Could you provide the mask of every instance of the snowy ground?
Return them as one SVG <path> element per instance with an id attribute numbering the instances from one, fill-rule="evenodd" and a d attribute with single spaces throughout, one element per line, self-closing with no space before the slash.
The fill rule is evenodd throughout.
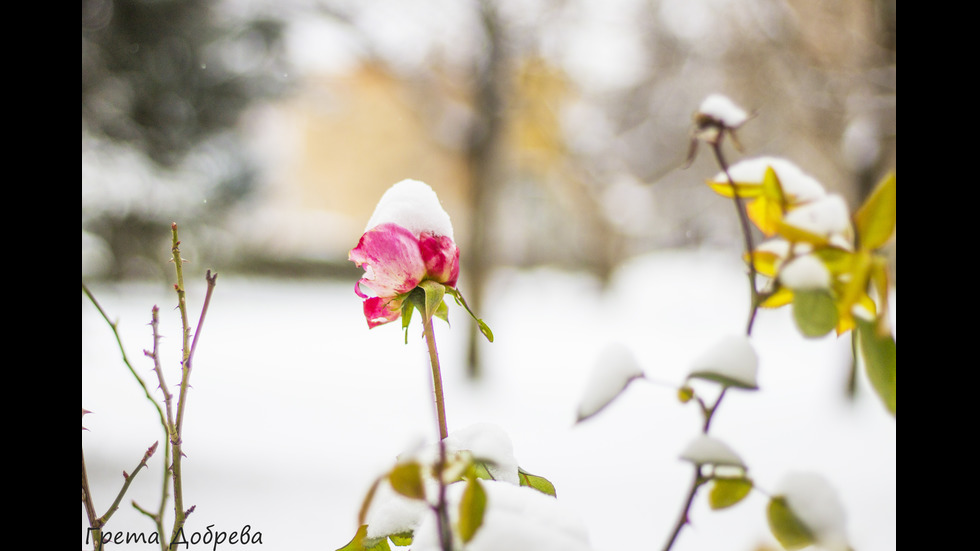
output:
<path id="1" fill-rule="evenodd" d="M 602 348 L 616 340 L 634 351 L 648 377 L 679 383 L 697 356 L 718 337 L 743 331 L 748 302 L 745 278 L 732 251 L 674 252 L 640 258 L 626 265 L 606 292 L 590 278 L 551 270 L 501 271 L 493 278 L 490 304 L 479 313 L 493 329 L 497 342 L 483 344 L 487 374 L 480 385 L 469 384 L 462 372 L 467 313 L 450 303 L 451 328 L 438 321 L 436 332 L 443 364 L 450 431 L 478 422 L 494 422 L 510 435 L 520 466 L 553 481 L 560 499 L 581 515 L 595 550 L 660 549 L 678 514 L 693 470 L 677 456 L 699 430 L 700 416 L 693 404 L 681 405 L 669 388 L 636 381 L 613 405 L 577 427 L 573 422 L 582 388 Z M 351 282 L 289 282 L 220 277 L 201 337 L 185 419 L 184 499 L 195 507 L 186 531 L 240 531 L 245 525 L 262 534 L 263 548 L 278 550 L 336 550 L 354 536 L 357 510 L 369 485 L 406 447 L 437 435 L 425 352 L 417 319 L 406 346 L 398 322 L 368 331 Z M 849 403 L 843 396 L 849 358 L 849 339 L 806 340 L 798 336 L 785 309 L 760 314 L 753 335 L 760 358 L 759 392 L 729 392 L 710 431 L 740 453 L 759 487 L 771 490 L 788 471 L 805 470 L 823 474 L 838 491 L 847 510 L 850 541 L 858 551 L 887 551 L 896 549 L 896 426 L 861 376 L 858 400 Z M 85 416 L 82 440 L 98 511 L 105 511 L 122 481 L 122 470 L 131 471 L 147 447 L 163 437 L 156 414 L 122 364 L 110 330 L 83 295 L 82 314 L 82 406 L 95 413 Z M 179 322 L 172 290 L 160 285 L 93 286 L 93 293 L 119 325 L 130 360 L 149 380 L 150 308 L 161 306 L 164 360 L 172 389 L 178 380 Z M 748 550 L 772 540 L 765 521 L 766 497 L 757 492 L 730 510 L 711 512 L 702 490 L 675 550 Z M 107 526 L 108 531 L 150 532 L 151 523 L 131 508 L 130 498 L 149 508 L 159 499 L 162 453 L 158 453 L 134 482 L 122 506 Z M 192 317 L 196 321 L 204 291 L 203 274 L 188 286 Z"/>

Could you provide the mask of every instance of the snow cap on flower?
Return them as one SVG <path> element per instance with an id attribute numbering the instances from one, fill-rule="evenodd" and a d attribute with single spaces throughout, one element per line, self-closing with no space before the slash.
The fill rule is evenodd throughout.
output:
<path id="1" fill-rule="evenodd" d="M 442 207 L 437 195 L 428 184 L 417 180 L 405 179 L 395 184 L 383 194 L 365 229 L 367 231 L 386 223 L 396 224 L 412 232 L 416 237 L 425 232 L 454 239 L 453 229 L 449 215 Z"/>
<path id="2" fill-rule="evenodd" d="M 703 100 L 698 110 L 698 114 L 706 116 L 721 123 L 726 127 L 731 128 L 737 128 L 743 124 L 748 118 L 748 114 L 728 97 L 717 93 L 708 96 Z"/>

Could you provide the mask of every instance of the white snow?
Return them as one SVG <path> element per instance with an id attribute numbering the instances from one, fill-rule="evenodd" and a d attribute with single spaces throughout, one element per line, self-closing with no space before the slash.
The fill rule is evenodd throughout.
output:
<path id="1" fill-rule="evenodd" d="M 699 112 L 721 122 L 728 128 L 737 128 L 743 124 L 748 118 L 748 114 L 728 97 L 721 94 L 711 94 L 704 99 L 699 108 Z"/>
<path id="2" fill-rule="evenodd" d="M 808 203 L 788 212 L 783 220 L 787 224 L 827 238 L 833 235 L 846 235 L 850 233 L 850 225 L 849 210 L 842 196 L 838 194 L 831 194 Z"/>
<path id="3" fill-rule="evenodd" d="M 408 498 L 397 493 L 386 479 L 379 483 L 365 519 L 368 526 L 367 537 L 371 539 L 413 531 L 418 528 L 425 516 L 430 510 L 427 502 Z"/>
<path id="4" fill-rule="evenodd" d="M 788 288 L 796 290 L 808 290 L 829 289 L 831 282 L 831 274 L 822 261 L 813 255 L 804 255 L 793 259 L 781 269 L 778 276 L 781 283 Z"/>
<path id="5" fill-rule="evenodd" d="M 846 513 L 837 493 L 824 476 L 810 472 L 789 472 L 782 478 L 775 489 L 775 495 L 784 497 L 790 509 L 812 532 L 819 546 L 831 551 L 846 551 L 850 549 L 846 532 Z"/>
<path id="6" fill-rule="evenodd" d="M 749 388 L 757 388 L 758 357 L 749 338 L 744 335 L 731 335 L 722 338 L 693 362 L 689 376 L 717 376 Z"/>
<path id="7" fill-rule="evenodd" d="M 528 487 L 515 486 L 504 482 L 480 480 L 487 495 L 486 510 L 482 524 L 471 541 L 466 544 L 465 551 L 510 551 L 514 550 L 553 551 L 592 551 L 587 531 L 582 517 L 560 500 Z M 418 531 L 412 546 L 413 551 L 439 551 L 439 546 L 434 515 L 428 515 Z M 458 522 L 459 503 L 465 484 L 454 484 L 448 488 L 447 495 L 451 522 Z"/>
<path id="8" fill-rule="evenodd" d="M 692 439 L 681 454 L 680 459 L 699 465 L 727 466 L 745 468 L 745 464 L 739 455 L 729 446 L 721 440 L 707 435 L 702 434 Z"/>
<path id="9" fill-rule="evenodd" d="M 466 450 L 471 452 L 475 459 L 490 461 L 487 467 L 490 474 L 497 480 L 508 482 L 512 484 L 519 484 L 518 465 L 510 438 L 500 426 L 490 423 L 477 423 L 463 429 L 451 432 L 445 441 L 446 453 L 453 453 Z"/>
<path id="10" fill-rule="evenodd" d="M 640 537 L 657 549 L 669 535 L 689 486 L 691 465 L 676 458 L 704 422 L 696 405 L 677 401 L 676 390 L 650 384 L 636 385 L 588 422 L 574 424 L 583 384 L 608 341 L 628 344 L 650 379 L 680 381 L 712 337 L 742 331 L 749 305 L 741 253 L 727 250 L 666 251 L 629 260 L 616 271 L 605 290 L 593 277 L 551 269 L 499 270 L 492 274 L 481 316 L 493 326 L 496 341 L 479 345 L 485 369 L 480 383 L 465 379 L 467 320 L 436 326 L 450 431 L 481 422 L 495 423 L 508 435 L 521 468 L 554 482 L 558 502 L 581 517 L 595 551 L 630 548 Z M 188 531 L 251 529 L 262 532 L 266 548 L 304 550 L 343 547 L 356 532 L 358 511 L 371 483 L 417 440 L 433 441 L 437 434 L 427 351 L 420 333 L 411 332 L 406 346 L 401 328 L 393 324 L 367 331 L 352 281 L 287 281 L 236 278 L 220 272 L 196 355 L 184 427 L 184 502 L 197 508 L 188 519 Z M 752 339 L 761 361 L 758 392 L 729 392 L 712 422 L 711 434 L 735 446 L 761 488 L 772 489 L 782 474 L 795 469 L 822 473 L 841 493 L 853 547 L 861 551 L 894 551 L 897 527 L 896 421 L 883 407 L 863 375 L 854 402 L 842 398 L 850 362 L 850 338 L 804 339 L 794 326 L 789 308 L 759 311 Z M 82 297 L 82 406 L 88 410 L 82 439 L 97 509 L 104 512 L 119 491 L 122 470 L 130 470 L 153 441 L 166 442 L 155 411 L 122 363 L 108 325 Z M 164 372 L 172 382 L 179 377 L 179 319 L 171 282 L 148 284 L 92 284 L 92 290 L 118 327 L 135 370 L 152 381 L 152 363 L 139 352 L 151 345 L 150 308 L 160 305 Z M 694 525 L 682 533 L 676 549 L 751 549 L 765 542 L 775 548 L 765 517 L 765 495 L 752 491 L 743 503 L 722 513 L 711 510 L 700 492 L 689 514 Z M 159 502 L 163 454 L 158 451 L 136 478 L 108 530 L 152 531 L 152 523 L 128 504 L 132 499 L 147 507 Z M 184 267 L 193 324 L 204 294 L 205 258 Z M 84 541 L 87 520 L 81 511 L 80 538 Z M 889 309 L 894 327 L 895 295 Z"/>
<path id="11" fill-rule="evenodd" d="M 631 350 L 621 343 L 610 343 L 602 352 L 594 366 L 587 382 L 578 406 L 577 415 L 577 420 L 583 420 L 599 412 L 620 394 L 633 379 L 643 376 L 643 371 Z"/>
<path id="12" fill-rule="evenodd" d="M 795 202 L 804 202 L 813 200 L 825 195 L 825 191 L 822 185 L 816 179 L 802 171 L 796 164 L 783 158 L 763 156 L 743 160 L 731 165 L 728 172 L 736 183 L 762 183 L 767 167 L 772 167 L 778 177 L 784 193 L 792 197 Z M 724 172 L 718 172 L 713 180 L 719 182 L 727 182 L 727 178 Z"/>
<path id="13" fill-rule="evenodd" d="M 395 184 L 383 194 L 364 231 L 385 223 L 395 223 L 413 232 L 416 236 L 425 231 L 453 239 L 453 227 L 448 213 L 443 209 L 437 195 L 428 184 L 417 180 L 406 179 Z"/>

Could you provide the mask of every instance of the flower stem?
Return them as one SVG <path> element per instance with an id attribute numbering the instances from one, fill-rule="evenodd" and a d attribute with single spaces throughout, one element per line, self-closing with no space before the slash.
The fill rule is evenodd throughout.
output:
<path id="1" fill-rule="evenodd" d="M 439 460 L 436 470 L 436 475 L 439 485 L 438 499 L 435 509 L 442 551 L 452 551 L 452 537 L 449 528 L 445 497 L 445 485 L 443 479 L 442 472 L 445 465 L 445 447 L 444 442 L 448 435 L 441 372 L 431 316 L 423 316 L 424 334 L 430 356 L 432 373 L 433 388 L 440 435 L 439 448 Z"/>
<path id="2" fill-rule="evenodd" d="M 448 435 L 441 371 L 431 318 L 427 319 L 423 316 L 424 335 L 427 344 L 431 362 L 433 386 L 434 395 L 440 435 L 440 439 L 445 439 Z"/>

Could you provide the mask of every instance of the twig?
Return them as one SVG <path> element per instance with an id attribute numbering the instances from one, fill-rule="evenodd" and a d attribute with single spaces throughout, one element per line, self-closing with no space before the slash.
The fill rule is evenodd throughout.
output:
<path id="1" fill-rule="evenodd" d="M 726 176 L 729 185 L 732 191 L 733 201 L 737 214 L 743 238 L 745 250 L 748 257 L 750 293 L 751 297 L 751 309 L 745 331 L 746 335 L 751 335 L 756 315 L 761 303 L 760 295 L 757 286 L 757 273 L 752 255 L 754 247 L 750 224 L 742 201 L 723 155 L 721 143 L 721 133 L 718 138 L 710 141 L 716 159 Z M 684 526 L 689 523 L 689 512 L 698 490 L 705 481 L 700 472 L 700 466 L 696 466 L 695 478 L 692 482 L 687 498 L 676 523 L 675 527 L 663 549 L 669 551 L 672 547 Z M 707 435 L 712 420 L 726 393 L 728 386 L 722 388 L 713 406 L 708 408 L 702 400 L 698 398 L 704 416 L 703 433 Z"/>

